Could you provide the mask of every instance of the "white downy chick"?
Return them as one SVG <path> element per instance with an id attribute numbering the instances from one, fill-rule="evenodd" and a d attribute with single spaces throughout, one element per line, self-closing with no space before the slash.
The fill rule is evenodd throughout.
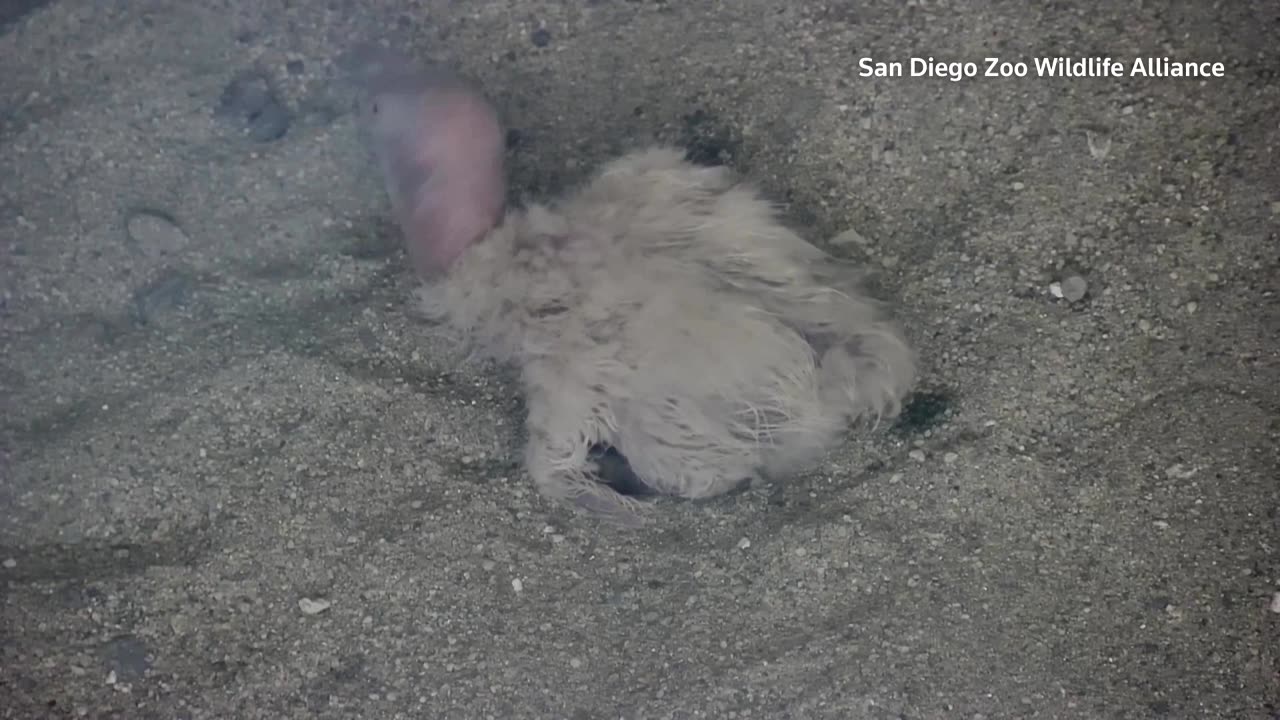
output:
<path id="1" fill-rule="evenodd" d="M 694 166 L 675 148 L 653 147 L 608 162 L 581 188 L 552 204 L 510 210 L 498 219 L 505 188 L 500 152 L 503 136 L 496 114 L 479 92 L 440 70 L 417 69 L 405 57 L 382 52 L 366 80 L 371 111 L 364 114 L 416 267 L 432 276 L 421 292 L 424 310 L 463 334 L 479 351 L 519 368 L 528 405 L 526 469 L 542 494 L 621 524 L 639 524 L 650 506 L 611 489 L 595 472 L 591 449 L 609 446 L 624 454 L 639 481 L 659 494 L 690 498 L 715 497 L 760 476 L 779 478 L 802 470 L 836 445 L 853 422 L 894 417 L 916 377 L 915 358 L 899 328 L 860 288 L 857 269 L 811 245 L 780 223 L 772 204 L 726 168 Z"/>

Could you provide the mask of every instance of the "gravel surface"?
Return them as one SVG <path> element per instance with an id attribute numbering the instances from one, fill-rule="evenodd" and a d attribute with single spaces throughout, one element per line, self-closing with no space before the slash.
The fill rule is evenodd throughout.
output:
<path id="1" fill-rule="evenodd" d="M 1280 7 L 1260 0 L 1229 3 L 799 2 L 535 1 L 58 2 L 0 4 L 0 718 L 963 718 L 1277 718 L 1280 714 L 1280 96 Z M 412 283 L 377 172 L 354 130 L 350 95 L 336 81 L 340 53 L 366 38 L 390 39 L 477 78 L 507 118 L 515 198 L 549 197 L 621 151 L 654 141 L 682 143 L 698 161 L 728 163 L 755 179 L 809 238 L 868 265 L 922 352 L 923 385 L 897 425 L 857 434 L 811 474 L 708 503 L 663 502 L 653 529 L 619 531 L 558 510 L 539 498 L 520 468 L 522 406 L 508 369 L 469 363 L 411 308 Z M 1061 55 L 1223 62 L 1224 78 L 859 78 L 859 60 L 1024 61 Z"/>

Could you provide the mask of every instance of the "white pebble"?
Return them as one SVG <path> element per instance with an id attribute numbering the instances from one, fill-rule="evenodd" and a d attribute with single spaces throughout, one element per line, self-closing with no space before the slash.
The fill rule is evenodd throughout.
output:
<path id="1" fill-rule="evenodd" d="M 305 615 L 317 615 L 329 609 L 332 605 L 331 601 L 324 599 L 315 600 L 310 598 L 303 598 L 298 601 L 299 608 Z"/>
<path id="2" fill-rule="evenodd" d="M 1167 521 L 1161 520 L 1157 520 L 1152 522 L 1156 528 L 1163 530 L 1167 529 L 1171 526 Z"/>
<path id="3" fill-rule="evenodd" d="M 737 547 L 742 550 L 748 549 L 751 545 L 750 539 L 743 537 L 737 542 Z"/>
<path id="4" fill-rule="evenodd" d="M 1070 302 L 1077 302 L 1083 299 L 1087 292 L 1088 287 L 1085 279 L 1077 275 L 1073 275 L 1062 280 L 1060 286 L 1060 290 L 1062 294 L 1062 298 Z"/>
<path id="5" fill-rule="evenodd" d="M 16 567 L 18 563 L 15 558 L 8 558 L 3 561 L 2 565 L 6 569 L 12 569 Z"/>
<path id="6" fill-rule="evenodd" d="M 582 667 L 582 661 L 577 658 L 572 658 L 569 663 L 573 669 L 578 669 Z"/>
<path id="7" fill-rule="evenodd" d="M 829 241 L 829 244 L 836 246 L 855 244 L 865 246 L 869 244 L 869 241 L 855 229 L 850 228 L 838 234 Z"/>
<path id="8" fill-rule="evenodd" d="M 908 457 L 913 460 L 917 462 L 923 462 L 926 460 L 926 456 L 923 450 L 917 449 L 913 449 L 908 453 Z"/>
<path id="9" fill-rule="evenodd" d="M 1272 600 L 1270 606 L 1270 611 L 1273 613 L 1280 614 L 1280 591 L 1278 591 L 1273 594 Z"/>
<path id="10" fill-rule="evenodd" d="M 956 462 L 959 458 L 958 454 L 954 452 L 948 452 L 943 455 L 943 462 L 946 464 L 952 464 Z"/>
<path id="11" fill-rule="evenodd" d="M 521 593 L 523 589 L 523 584 L 519 577 L 511 580 L 511 585 L 515 593 Z"/>

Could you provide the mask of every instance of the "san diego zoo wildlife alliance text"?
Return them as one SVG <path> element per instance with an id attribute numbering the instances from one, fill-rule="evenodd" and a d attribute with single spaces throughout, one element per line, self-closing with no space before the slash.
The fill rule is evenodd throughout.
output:
<path id="1" fill-rule="evenodd" d="M 902 62 L 881 62 L 868 57 L 859 59 L 859 77 L 905 77 L 904 70 L 909 71 L 909 77 L 928 77 L 949 79 L 954 82 L 979 76 L 997 78 L 1025 77 L 1033 73 L 1038 77 L 1092 78 L 1097 77 L 1224 77 L 1225 70 L 1222 62 L 1178 62 L 1165 57 L 1155 58 L 1137 58 L 1129 65 L 1115 59 L 1098 57 L 1078 58 L 1057 57 L 1035 58 L 1030 65 L 1021 61 L 1003 61 L 999 58 L 984 58 L 983 63 L 938 61 L 933 58 L 911 58 L 905 66 Z"/>

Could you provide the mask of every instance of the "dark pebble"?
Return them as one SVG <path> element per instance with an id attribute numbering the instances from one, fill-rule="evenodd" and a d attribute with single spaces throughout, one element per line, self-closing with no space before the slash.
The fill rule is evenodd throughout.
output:
<path id="1" fill-rule="evenodd" d="M 5 0 L 0 2 L 0 30 L 11 24 L 15 23 L 27 14 L 48 4 L 52 0 Z"/>
<path id="2" fill-rule="evenodd" d="M 100 655 L 110 671 L 114 671 L 119 681 L 130 682 L 143 678 L 146 672 L 151 666 L 146 645 L 137 637 L 130 635 L 121 635 L 103 644 L 100 649 Z"/>
<path id="3" fill-rule="evenodd" d="M 269 142 L 285 136 L 291 122 L 290 114 L 274 93 L 264 77 L 252 71 L 237 74 L 227 85 L 220 97 L 216 115 L 224 120 L 236 122 L 246 128 L 251 139 L 257 142 Z"/>
<path id="4" fill-rule="evenodd" d="M 172 271 L 134 292 L 131 318 L 138 326 L 145 326 L 154 322 L 161 316 L 183 307 L 187 304 L 194 288 L 193 279 L 185 273 Z"/>

